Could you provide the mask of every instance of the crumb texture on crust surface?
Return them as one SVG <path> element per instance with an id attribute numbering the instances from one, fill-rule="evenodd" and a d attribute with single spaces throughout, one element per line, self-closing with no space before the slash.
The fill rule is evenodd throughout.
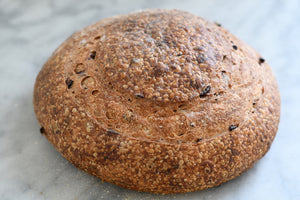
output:
<path id="1" fill-rule="evenodd" d="M 280 99 L 277 84 L 269 66 L 257 52 L 218 25 L 186 12 L 175 10 L 149 10 L 103 20 L 72 35 L 51 56 L 37 77 L 34 94 L 34 104 L 37 117 L 46 136 L 59 152 L 77 167 L 105 180 L 127 188 L 149 192 L 172 193 L 200 190 L 218 185 L 239 175 L 250 167 L 267 152 L 276 134 L 280 112 Z"/>

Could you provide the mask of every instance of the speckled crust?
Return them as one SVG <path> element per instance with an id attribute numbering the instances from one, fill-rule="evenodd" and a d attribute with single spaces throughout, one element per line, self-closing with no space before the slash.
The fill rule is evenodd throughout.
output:
<path id="1" fill-rule="evenodd" d="M 268 151 L 277 131 L 280 114 L 280 99 L 277 84 L 269 66 L 257 52 L 218 25 L 188 13 L 176 10 L 149 10 L 105 19 L 74 34 L 57 49 L 43 67 L 37 78 L 34 93 L 34 107 L 42 132 L 58 151 L 67 159 L 77 167 L 104 180 L 126 188 L 155 193 L 175 193 L 199 190 L 215 186 L 234 178 L 250 168 Z"/>

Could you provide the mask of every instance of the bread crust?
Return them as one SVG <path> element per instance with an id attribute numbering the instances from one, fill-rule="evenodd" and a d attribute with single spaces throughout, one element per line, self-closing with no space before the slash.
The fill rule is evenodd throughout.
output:
<path id="1" fill-rule="evenodd" d="M 205 189 L 216 186 L 238 176 L 253 166 L 269 149 L 277 131 L 280 115 L 280 98 L 277 84 L 269 66 L 256 51 L 235 37 L 222 27 L 186 12 L 175 10 L 147 10 L 123 16 L 118 16 L 103 20 L 74 34 L 63 43 L 46 62 L 37 77 L 34 90 L 34 107 L 36 115 L 46 137 L 63 156 L 78 168 L 107 181 L 123 187 L 135 190 L 156 193 L 179 193 Z"/>

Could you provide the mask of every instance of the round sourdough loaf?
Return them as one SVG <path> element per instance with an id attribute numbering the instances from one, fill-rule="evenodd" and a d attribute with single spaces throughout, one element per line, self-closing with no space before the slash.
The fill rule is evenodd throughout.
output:
<path id="1" fill-rule="evenodd" d="M 105 181 L 130 189 L 156 193 L 175 193 L 199 190 L 215 186 L 234 178 L 250 168 L 268 151 L 276 134 L 280 115 L 280 98 L 277 84 L 269 66 L 258 53 L 219 25 L 183 11 L 173 10 L 147 10 L 123 16 L 112 17 L 98 22 L 72 35 L 56 50 L 43 67 L 37 77 L 34 92 L 34 108 L 41 127 L 41 131 L 59 152 L 78 168 L 98 177 Z"/>

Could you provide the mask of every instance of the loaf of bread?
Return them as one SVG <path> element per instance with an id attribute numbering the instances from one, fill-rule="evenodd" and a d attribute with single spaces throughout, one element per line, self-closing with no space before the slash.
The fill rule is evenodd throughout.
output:
<path id="1" fill-rule="evenodd" d="M 177 193 L 201 190 L 221 184 L 238 176 L 253 166 L 269 149 L 277 131 L 280 115 L 280 98 L 277 84 L 269 66 L 256 51 L 221 27 L 220 24 L 213 23 L 186 12 L 175 10 L 146 10 L 123 16 L 114 17 L 102 20 L 74 34 L 61 45 L 46 62 L 37 77 L 34 90 L 34 108 L 41 127 L 41 132 L 63 156 L 78 168 L 107 181 L 123 187 L 135 190 L 156 193 Z"/>

